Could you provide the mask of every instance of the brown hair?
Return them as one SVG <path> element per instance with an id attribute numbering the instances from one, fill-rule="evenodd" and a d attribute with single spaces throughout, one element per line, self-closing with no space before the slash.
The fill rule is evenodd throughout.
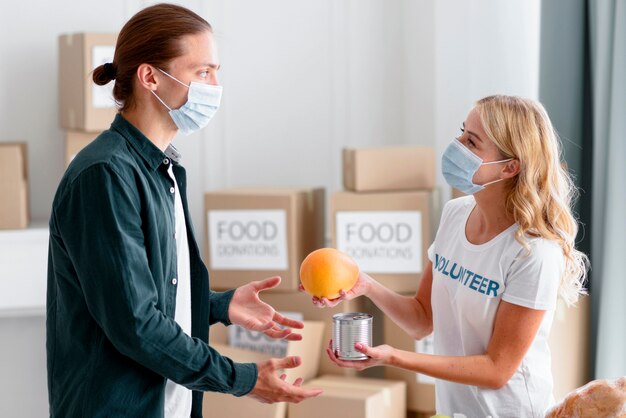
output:
<path id="1" fill-rule="evenodd" d="M 124 26 L 118 35 L 113 62 L 101 65 L 93 70 L 93 81 L 98 85 L 104 85 L 115 79 L 113 95 L 121 112 L 133 108 L 134 104 L 133 92 L 135 75 L 138 67 L 144 63 L 167 70 L 170 61 L 184 54 L 184 49 L 180 41 L 182 37 L 212 30 L 210 24 L 200 16 L 188 9 L 177 5 L 162 3 L 145 8 L 133 16 Z"/>

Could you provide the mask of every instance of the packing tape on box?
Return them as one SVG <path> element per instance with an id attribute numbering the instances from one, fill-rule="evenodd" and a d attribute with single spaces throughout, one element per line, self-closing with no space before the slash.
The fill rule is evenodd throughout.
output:
<path id="1" fill-rule="evenodd" d="M 318 379 L 311 384 L 316 385 L 324 386 L 332 388 L 347 389 L 364 389 L 372 391 L 380 390 L 383 392 L 383 396 L 385 407 L 391 407 L 391 389 L 383 387 L 373 387 L 373 385 L 369 384 L 360 383 L 352 381 L 330 380 L 322 379 Z"/>

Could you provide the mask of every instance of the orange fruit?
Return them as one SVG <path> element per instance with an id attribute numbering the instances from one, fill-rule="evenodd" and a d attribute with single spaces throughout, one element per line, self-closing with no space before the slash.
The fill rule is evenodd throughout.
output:
<path id="1" fill-rule="evenodd" d="M 334 299 L 340 297 L 340 290 L 349 291 L 356 284 L 360 270 L 354 260 L 345 254 L 333 248 L 323 248 L 311 252 L 303 261 L 300 268 L 300 280 L 305 290 L 311 295 L 319 298 L 324 297 L 330 299 Z"/>

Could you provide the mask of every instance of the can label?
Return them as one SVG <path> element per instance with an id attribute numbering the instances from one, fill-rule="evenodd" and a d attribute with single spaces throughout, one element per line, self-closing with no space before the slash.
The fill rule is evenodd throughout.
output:
<path id="1" fill-rule="evenodd" d="M 372 315 L 365 313 L 341 313 L 333 316 L 333 338 L 332 347 L 333 351 L 337 357 L 342 360 L 368 360 L 367 355 L 357 351 L 354 347 L 355 343 L 360 343 L 372 346 L 372 331 L 373 319 Z"/>

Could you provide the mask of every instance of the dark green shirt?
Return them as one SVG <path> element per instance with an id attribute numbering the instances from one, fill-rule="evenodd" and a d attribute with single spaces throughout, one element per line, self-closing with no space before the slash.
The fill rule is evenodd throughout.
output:
<path id="1" fill-rule="evenodd" d="M 65 173 L 55 195 L 50 222 L 49 262 L 47 300 L 47 354 L 48 386 L 51 417 L 162 417 L 164 413 L 164 390 L 166 378 L 194 390 L 192 417 L 202 417 L 202 391 L 224 392 L 239 396 L 247 394 L 256 383 L 257 369 L 254 364 L 238 364 L 222 356 L 207 344 L 209 325 L 216 322 L 228 323 L 228 307 L 234 291 L 219 293 L 210 291 L 208 273 L 200 257 L 188 211 L 185 169 L 178 164 L 174 150 L 163 153 L 137 129 L 118 114 L 110 128 L 79 153 Z M 184 333 L 174 319 L 177 285 L 177 267 L 174 213 L 174 183 L 166 171 L 171 163 L 179 187 L 185 214 L 190 255 L 192 302 L 192 338 Z"/>

